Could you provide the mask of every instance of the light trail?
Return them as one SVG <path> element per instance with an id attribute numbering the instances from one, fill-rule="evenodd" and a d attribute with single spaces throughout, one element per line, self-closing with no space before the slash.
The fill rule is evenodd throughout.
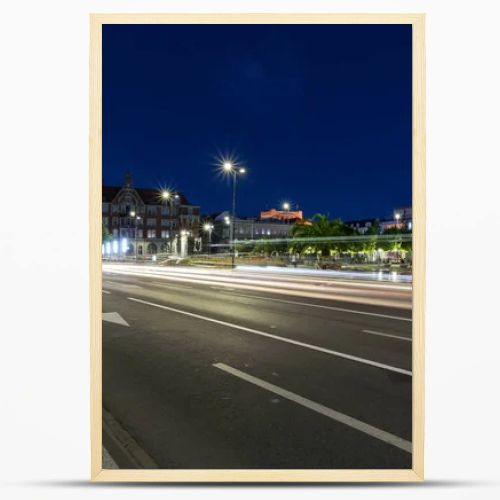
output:
<path id="1" fill-rule="evenodd" d="M 406 309 L 411 309 L 412 287 L 405 284 L 394 285 L 382 282 L 378 283 L 342 282 L 331 280 L 297 279 L 272 275 L 256 275 L 252 273 L 207 269 L 199 269 L 193 270 L 185 268 L 183 270 L 150 266 L 110 264 L 103 264 L 103 272 L 113 271 L 115 275 L 124 275 L 146 277 L 152 277 L 156 279 L 201 285 L 230 287 L 235 289 L 255 291 L 315 299 L 344 301 L 363 304 Z"/>

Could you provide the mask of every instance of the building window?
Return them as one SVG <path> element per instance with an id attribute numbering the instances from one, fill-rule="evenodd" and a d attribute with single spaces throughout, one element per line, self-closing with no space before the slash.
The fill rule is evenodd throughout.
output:
<path id="1" fill-rule="evenodd" d="M 157 211 L 157 207 L 155 206 L 148 206 L 147 209 L 147 214 L 150 215 L 156 215 Z"/>
<path id="2" fill-rule="evenodd" d="M 147 247 L 147 252 L 152 255 L 156 254 L 157 252 L 157 245 L 154 243 L 149 243 Z"/>
<path id="3" fill-rule="evenodd" d="M 168 237 L 169 239 L 169 231 L 167 230 L 162 230 L 161 233 L 161 238 L 167 239 Z"/>
<path id="4" fill-rule="evenodd" d="M 147 238 L 155 238 L 156 236 L 156 231 L 153 229 L 148 229 L 147 232 Z"/>
<path id="5" fill-rule="evenodd" d="M 148 218 L 147 221 L 147 226 L 150 227 L 155 227 L 156 225 L 156 219 L 154 218 Z"/>

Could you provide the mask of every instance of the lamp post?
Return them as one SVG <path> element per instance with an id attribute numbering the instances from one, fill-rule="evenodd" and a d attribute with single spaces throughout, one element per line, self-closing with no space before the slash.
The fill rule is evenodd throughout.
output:
<path id="1" fill-rule="evenodd" d="M 282 206 L 283 210 L 285 210 L 286 214 L 286 222 L 288 225 L 289 221 L 289 217 L 290 203 L 288 202 L 284 202 Z"/>
<path id="2" fill-rule="evenodd" d="M 207 232 L 208 232 L 208 252 L 210 255 L 211 251 L 211 237 L 212 231 L 214 227 L 212 224 L 206 223 L 203 225 L 203 229 Z"/>
<path id="3" fill-rule="evenodd" d="M 401 216 L 401 214 L 397 213 L 395 215 L 396 223 L 396 227 L 398 230 L 399 226 L 399 220 Z"/>
<path id="4" fill-rule="evenodd" d="M 137 247 L 137 228 L 138 222 L 141 218 L 140 216 L 136 216 L 136 212 L 135 211 L 131 211 L 130 213 L 130 217 L 134 218 L 134 238 L 135 258 L 136 263 L 137 261 L 138 256 Z"/>
<path id="5" fill-rule="evenodd" d="M 246 169 L 242 167 L 236 168 L 230 161 L 225 161 L 222 166 L 223 170 L 228 174 L 232 175 L 233 184 L 232 191 L 232 207 L 230 223 L 230 242 L 231 264 L 234 269 L 235 266 L 235 259 L 234 236 L 234 224 L 236 209 L 236 182 L 238 174 L 245 174 Z"/>
<path id="6" fill-rule="evenodd" d="M 136 213 L 135 211 L 131 211 L 129 215 L 130 217 L 134 219 L 134 241 L 135 257 L 136 262 L 137 260 L 137 224 Z"/>
<path id="7" fill-rule="evenodd" d="M 171 191 L 169 190 L 163 190 L 161 193 L 161 197 L 168 205 L 170 209 L 169 212 L 170 225 L 169 226 L 169 238 L 167 239 L 171 240 L 170 235 L 173 229 L 172 223 L 173 221 L 173 201 L 179 199 L 179 194 Z"/>

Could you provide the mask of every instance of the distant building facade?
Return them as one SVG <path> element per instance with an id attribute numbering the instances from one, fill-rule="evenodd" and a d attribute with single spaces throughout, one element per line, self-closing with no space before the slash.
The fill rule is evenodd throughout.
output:
<path id="1" fill-rule="evenodd" d="M 381 221 L 381 226 L 383 231 L 390 229 L 397 228 L 403 230 L 412 231 L 412 207 L 403 207 L 401 208 L 397 208 L 393 210 L 392 219 L 388 219 Z"/>
<path id="2" fill-rule="evenodd" d="M 233 236 L 235 240 L 250 240 L 287 238 L 291 236 L 291 231 L 295 224 L 290 220 L 289 222 L 277 219 L 263 219 L 247 217 L 236 217 L 234 223 L 234 230 Z M 229 211 L 225 211 L 214 215 L 211 218 L 214 227 L 213 232 L 212 241 L 216 243 L 229 243 L 230 233 L 230 219 L 231 215 Z"/>
<path id="3" fill-rule="evenodd" d="M 361 235 L 366 234 L 368 230 L 381 224 L 379 219 L 361 219 L 359 220 L 346 221 L 345 224 L 355 230 Z"/>
<path id="4" fill-rule="evenodd" d="M 396 228 L 405 231 L 412 231 L 412 207 L 395 208 L 393 211 L 392 217 L 384 219 L 377 219 L 377 218 L 353 220 L 344 222 L 346 225 L 356 230 L 360 234 L 365 234 L 373 227 L 378 226 L 380 234 L 387 230 Z"/>
<path id="5" fill-rule="evenodd" d="M 181 245 L 193 244 L 199 239 L 200 207 L 190 203 L 183 193 L 174 192 L 169 200 L 163 200 L 160 189 L 140 188 L 133 187 L 131 175 L 126 175 L 124 186 L 102 186 L 102 224 L 107 230 L 115 247 L 103 248 L 103 253 L 118 253 L 123 256 L 136 256 L 140 258 L 149 258 L 160 253 L 169 254 L 179 254 L 188 250 Z M 118 243 L 118 252 L 115 251 Z"/>

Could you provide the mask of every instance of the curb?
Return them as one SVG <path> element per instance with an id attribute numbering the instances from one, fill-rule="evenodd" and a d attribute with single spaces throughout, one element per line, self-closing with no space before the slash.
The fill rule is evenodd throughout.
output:
<path id="1" fill-rule="evenodd" d="M 120 469 L 158 469 L 159 467 L 151 457 L 144 451 L 132 437 L 114 418 L 108 411 L 102 408 L 102 435 L 103 445 L 107 450 Z"/>

